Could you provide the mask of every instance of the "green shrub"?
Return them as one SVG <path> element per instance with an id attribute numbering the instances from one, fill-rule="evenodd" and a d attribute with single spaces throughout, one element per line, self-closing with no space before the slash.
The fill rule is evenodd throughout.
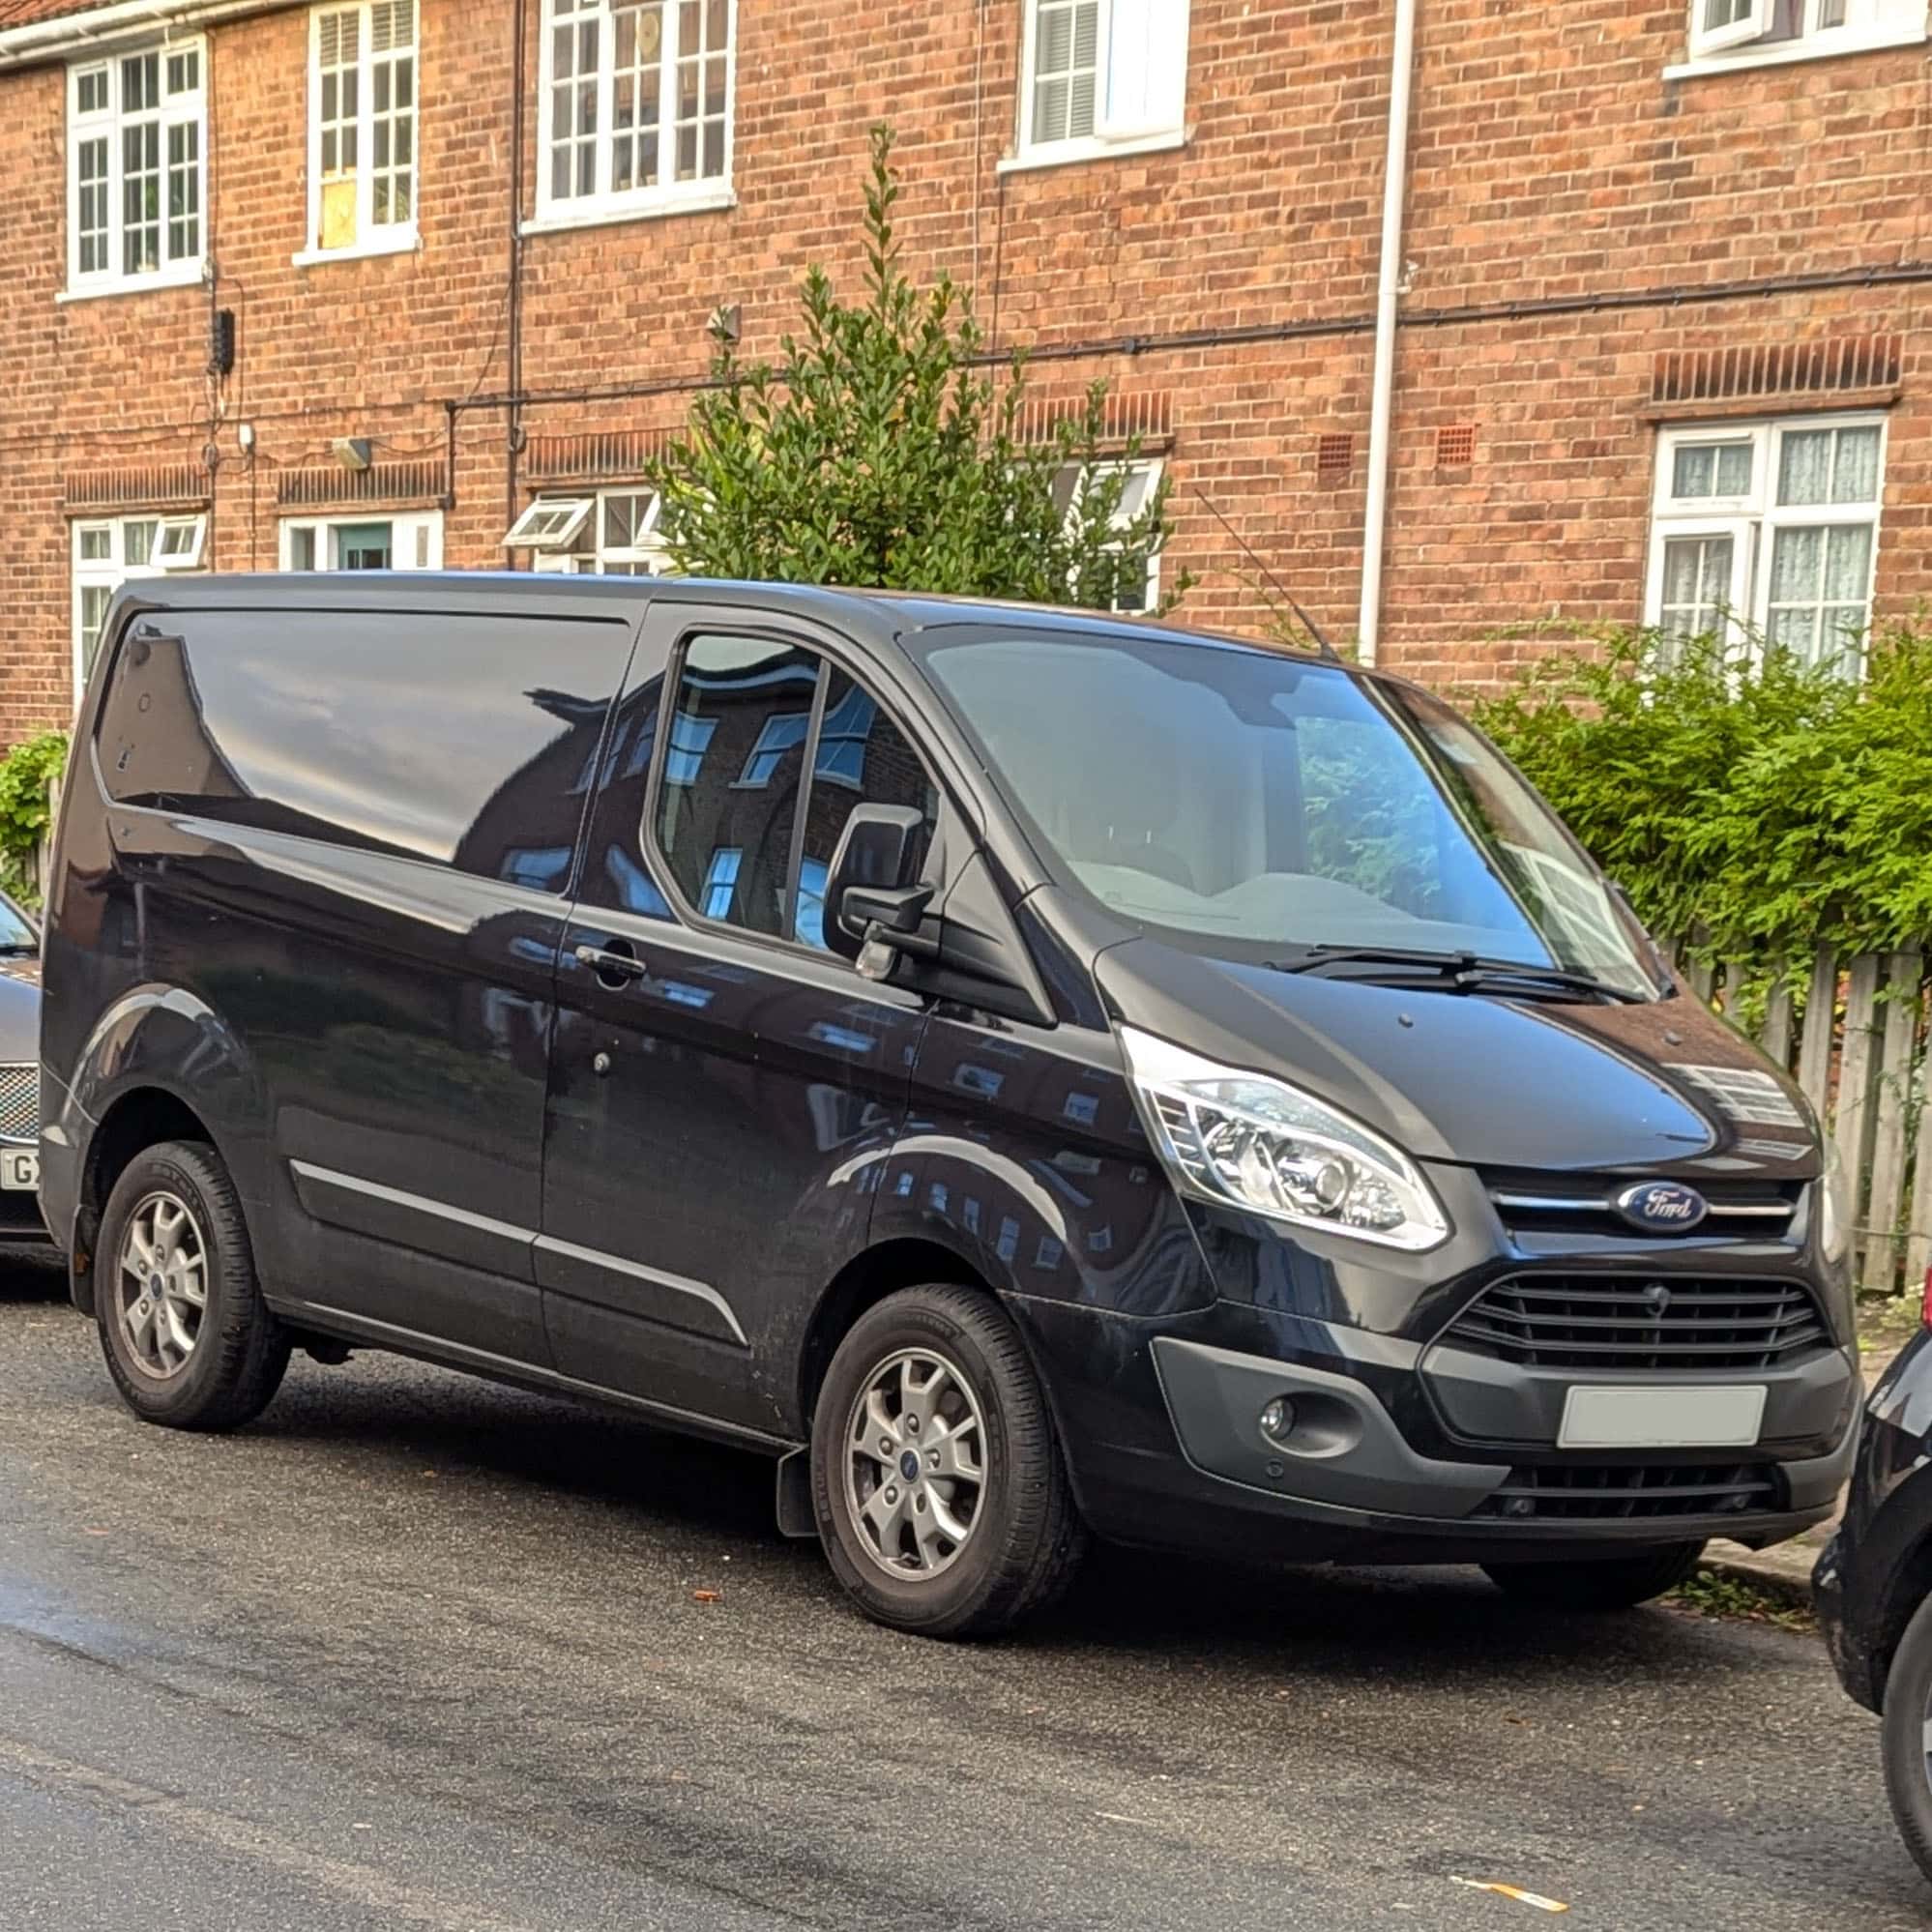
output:
<path id="1" fill-rule="evenodd" d="M 0 761 L 0 884 L 17 896 L 31 896 L 28 864 L 49 823 L 49 787 L 63 773 L 69 745 L 66 736 L 49 730 L 17 746 Z"/>
<path id="2" fill-rule="evenodd" d="M 1472 715 L 1518 763 L 1658 933 L 1697 937 L 1698 951 L 1800 958 L 1822 943 L 1859 953 L 1922 943 L 1932 934 L 1932 631 L 1899 625 L 1869 639 L 1861 683 L 1800 662 L 1787 653 L 1706 640 L 1666 651 L 1655 631 L 1618 629 L 1595 633 L 1595 653 L 1569 650 L 1532 666 L 1506 695 L 1474 703 Z"/>
<path id="3" fill-rule="evenodd" d="M 1151 560 L 1170 532 L 1166 482 L 1132 514 L 1124 506 L 1127 478 L 1115 456 L 1131 458 L 1138 445 L 1102 454 L 1105 382 L 1090 387 L 1083 408 L 1056 416 L 1044 443 L 1022 437 L 1025 369 L 1017 357 L 996 384 L 969 296 L 945 277 L 921 289 L 901 268 L 893 218 L 899 191 L 889 129 L 874 127 L 864 229 L 867 266 L 862 300 L 842 302 L 818 265 L 804 278 L 801 330 L 782 338 L 778 365 L 744 363 L 729 333 L 715 331 L 711 387 L 692 401 L 686 435 L 670 449 L 650 478 L 661 495 L 659 535 L 676 569 L 688 575 L 952 593 L 1106 608 L 1145 591 Z M 1165 584 L 1163 608 L 1187 588 L 1184 572 Z M 1059 485 L 1063 470 L 1078 473 L 1071 495 Z"/>

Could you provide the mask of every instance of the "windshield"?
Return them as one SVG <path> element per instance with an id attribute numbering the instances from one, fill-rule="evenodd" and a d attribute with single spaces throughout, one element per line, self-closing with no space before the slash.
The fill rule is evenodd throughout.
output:
<path id="1" fill-rule="evenodd" d="M 0 955 L 38 951 L 38 946 L 33 930 L 19 911 L 4 893 L 0 893 Z"/>
<path id="2" fill-rule="evenodd" d="M 1584 974 L 1644 998 L 1658 990 L 1640 954 L 1640 939 L 1581 850 L 1510 767 L 1449 707 L 1421 693 L 1274 653 L 1117 633 L 1052 631 L 1019 634 L 963 628 L 922 639 L 924 665 L 1039 840 L 1078 884 L 1121 917 L 1184 943 L 1278 960 L 1311 946 L 1453 951 Z"/>

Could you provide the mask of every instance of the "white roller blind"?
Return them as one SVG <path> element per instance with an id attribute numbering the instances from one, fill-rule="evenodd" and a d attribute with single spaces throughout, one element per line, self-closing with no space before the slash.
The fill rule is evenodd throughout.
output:
<path id="1" fill-rule="evenodd" d="M 1181 130 L 1184 121 L 1188 34 L 1188 0 L 1112 0 L 1106 24 L 1104 106 L 1098 132 L 1116 137 Z"/>

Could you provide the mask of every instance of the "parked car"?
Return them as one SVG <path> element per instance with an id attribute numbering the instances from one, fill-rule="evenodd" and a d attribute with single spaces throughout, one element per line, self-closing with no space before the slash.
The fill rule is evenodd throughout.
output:
<path id="1" fill-rule="evenodd" d="M 1504 1589 L 1565 1609 L 1629 1604 L 1670 1587 L 1714 1533 L 1763 1545 L 1825 1516 L 1852 1455 L 1856 1381 L 1843 1214 L 1810 1114 L 1788 1081 L 1673 981 L 1625 905 L 1510 766 L 1442 701 L 1389 676 L 1102 615 L 798 588 L 629 579 L 329 576 L 165 578 L 129 587 L 112 609 L 59 820 L 48 944 L 43 1192 L 123 1398 L 151 1422 L 222 1429 L 263 1409 L 293 1348 L 380 1347 L 604 1403 L 777 1457 L 780 1523 L 819 1537 L 840 1581 L 874 1618 L 934 1635 L 1000 1629 L 1063 1587 L 1088 1536 L 1251 1561 L 1479 1562 Z"/>
<path id="2" fill-rule="evenodd" d="M 1815 1601 L 1839 1681 L 1855 1701 L 1883 1717 L 1882 1755 L 1888 1792 L 1900 1831 L 1919 1867 L 1932 1879 L 1932 1271 L 1927 1273 L 1921 1330 L 1894 1360 L 1870 1396 L 1843 1520 L 1820 1558 L 1813 1580 Z"/>
<path id="3" fill-rule="evenodd" d="M 49 1238 L 38 1205 L 40 1093 L 39 1062 L 41 949 L 39 932 L 30 917 L 12 897 L 0 891 L 0 1249 L 46 1245 Z"/>

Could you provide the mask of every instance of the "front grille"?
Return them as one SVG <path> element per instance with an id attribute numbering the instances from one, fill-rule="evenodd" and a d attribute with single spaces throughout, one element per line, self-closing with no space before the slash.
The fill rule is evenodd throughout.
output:
<path id="1" fill-rule="evenodd" d="M 1692 1227 L 1635 1228 L 1614 1205 L 1620 1189 L 1628 1185 L 1628 1178 L 1560 1180 L 1533 1173 L 1491 1170 L 1483 1176 L 1493 1205 L 1506 1227 L 1518 1234 L 1590 1233 L 1657 1241 L 1786 1239 L 1802 1194 L 1803 1183 L 1699 1181 L 1696 1187 L 1706 1203 L 1706 1215 Z"/>
<path id="2" fill-rule="evenodd" d="M 1741 1515 L 1774 1511 L 1783 1507 L 1783 1493 L 1775 1468 L 1769 1465 L 1650 1465 L 1568 1464 L 1513 1469 L 1505 1484 L 1484 1501 L 1476 1514 L 1515 1520 L 1585 1520 Z"/>
<path id="3" fill-rule="evenodd" d="M 37 1063 L 0 1066 L 0 1138 L 37 1141 L 39 1134 L 40 1070 Z"/>
<path id="4" fill-rule="evenodd" d="M 1830 1333 L 1810 1290 L 1796 1282 L 1710 1278 L 1524 1274 L 1494 1283 L 1450 1325 L 1444 1338 L 1521 1365 L 1602 1371 L 1771 1369 L 1830 1343 Z"/>

